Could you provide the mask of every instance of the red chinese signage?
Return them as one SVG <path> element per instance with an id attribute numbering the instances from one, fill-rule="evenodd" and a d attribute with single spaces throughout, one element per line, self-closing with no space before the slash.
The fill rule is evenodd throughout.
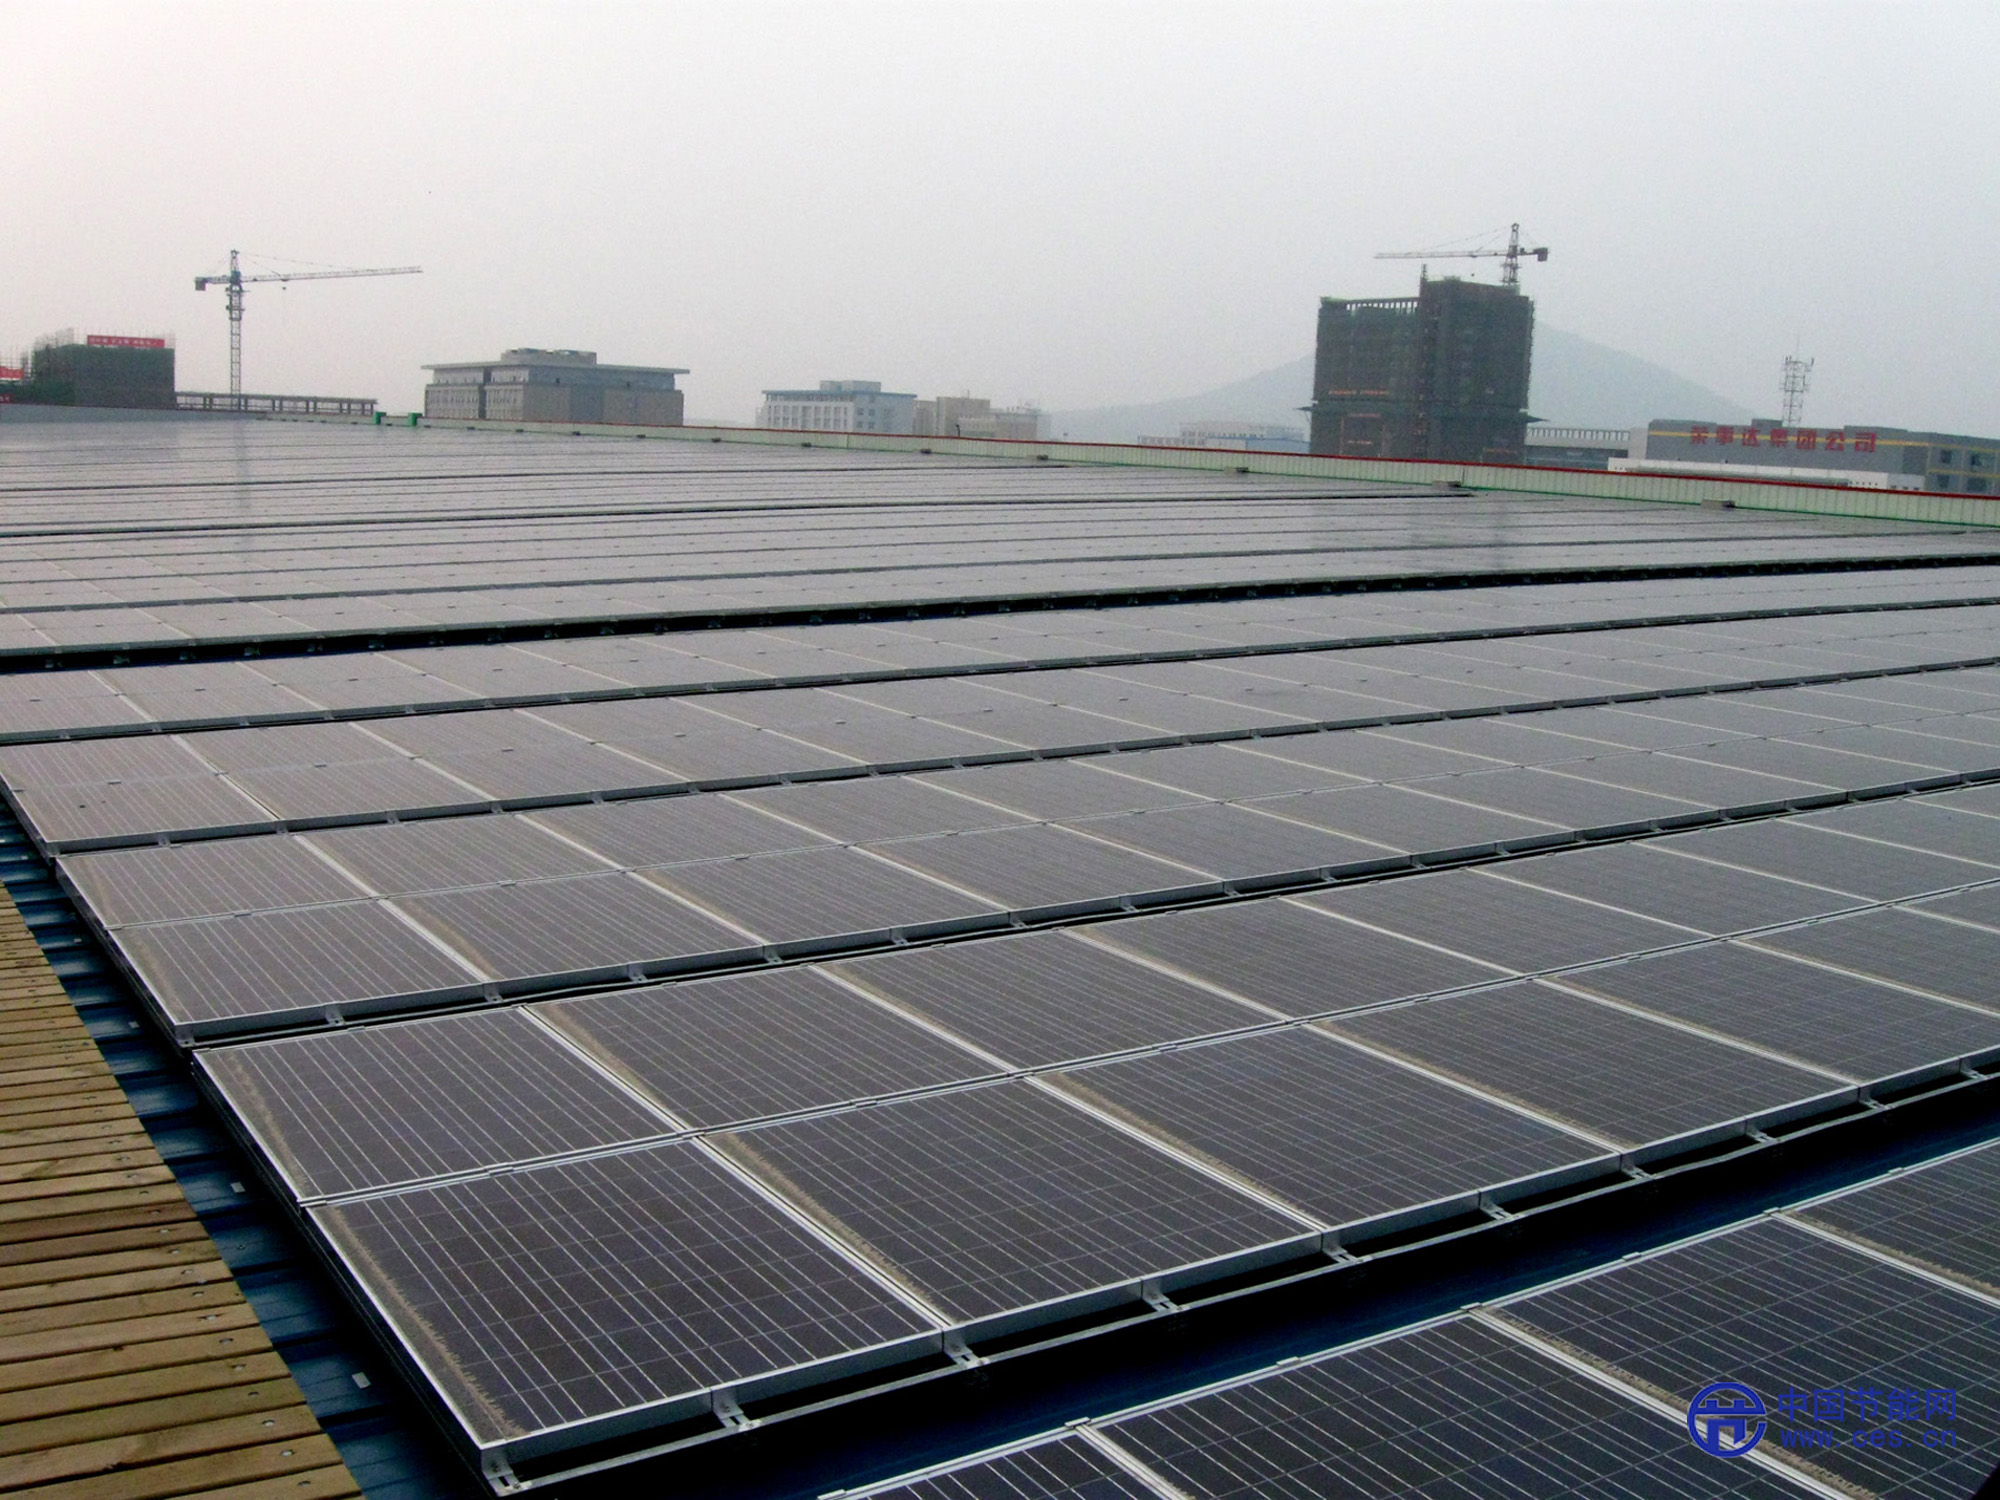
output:
<path id="1" fill-rule="evenodd" d="M 165 349 L 167 345 L 165 338 L 136 336 L 92 334 L 86 337 L 86 346 L 149 349 Z"/>
<path id="2" fill-rule="evenodd" d="M 1842 452 L 1871 453 L 1876 452 L 1877 434 L 1871 431 L 1848 432 L 1843 429 L 1824 430 L 1775 426 L 1767 428 L 1739 427 L 1729 424 L 1698 424 L 1690 425 L 1688 437 L 1691 446 L 1735 446 L 1750 448 L 1765 446 L 1807 452 L 1822 449 L 1829 452 Z"/>
<path id="3" fill-rule="evenodd" d="M 0 366 L 0 382 L 12 381 L 16 382 L 25 380 L 26 373 L 24 369 L 4 366 Z"/>

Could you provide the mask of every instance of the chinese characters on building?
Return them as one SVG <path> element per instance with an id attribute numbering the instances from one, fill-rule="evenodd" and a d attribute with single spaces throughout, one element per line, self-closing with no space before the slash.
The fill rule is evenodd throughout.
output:
<path id="1" fill-rule="evenodd" d="M 1690 424 L 1688 439 L 1691 445 L 1754 448 L 1792 449 L 1799 451 L 1853 452 L 1859 454 L 1874 453 L 1877 445 L 1877 434 L 1872 431 L 1848 432 L 1844 429 L 1828 429 L 1740 426 L 1729 424 Z"/>

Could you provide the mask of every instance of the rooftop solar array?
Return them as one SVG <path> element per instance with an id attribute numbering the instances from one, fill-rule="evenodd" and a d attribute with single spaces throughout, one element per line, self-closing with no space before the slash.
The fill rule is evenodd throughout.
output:
<path id="1" fill-rule="evenodd" d="M 31 839 L 445 1426 L 500 1488 L 648 1449 L 721 1440 L 756 1421 L 1146 1319 L 1270 1276 L 1365 1263 L 1414 1237 L 1459 1233 L 1992 1071 L 2000 1039 L 2000 546 L 1978 531 L 1242 476 L 720 445 L 276 425 L 133 424 L 50 441 L 7 428 L 0 594 L 0 783 Z M 1493 1453 L 1586 1494 L 1792 1494 L 1785 1467 L 1709 1461 L 1656 1408 L 1693 1365 L 1563 1309 L 1658 1274 L 1663 1298 L 1715 1255 L 1791 1256 L 1831 1286 L 1866 1272 L 1932 1348 L 1991 1290 L 1990 1234 L 1891 1183 L 1485 1312 L 906 1482 L 910 1495 L 1508 1494 Z M 1463 1461 L 1432 1475 L 1377 1408 Z M 1983 1157 L 1936 1166 L 1991 1203 Z M 1759 1380 L 1816 1373 L 1767 1358 Z"/>

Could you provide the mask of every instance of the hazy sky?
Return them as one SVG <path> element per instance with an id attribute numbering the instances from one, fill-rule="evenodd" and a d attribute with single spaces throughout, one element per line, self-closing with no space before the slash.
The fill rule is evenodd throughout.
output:
<path id="1" fill-rule="evenodd" d="M 253 288 L 246 318 L 246 389 L 376 395 L 398 410 L 420 403 L 422 362 L 485 357 L 516 344 L 596 348 L 606 360 L 687 366 L 690 417 L 747 420 L 761 388 L 851 375 L 926 394 L 964 390 L 1059 408 L 1166 398 L 1214 386 L 1307 353 L 1319 295 L 1406 295 L 1418 269 L 1371 253 L 1434 245 L 1518 219 L 1555 253 L 1523 274 L 1545 321 L 1651 359 L 1762 410 L 1775 408 L 1778 361 L 1795 347 L 1819 360 L 1809 417 L 2000 433 L 2000 4 L 1507 4 L 835 3 L 117 4 L 0 0 L 0 69 L 9 122 L 0 149 L 0 352 L 52 330 L 174 333 L 183 388 L 226 388 L 222 294 L 191 289 L 229 250 L 347 265 L 423 264 L 423 277 Z"/>

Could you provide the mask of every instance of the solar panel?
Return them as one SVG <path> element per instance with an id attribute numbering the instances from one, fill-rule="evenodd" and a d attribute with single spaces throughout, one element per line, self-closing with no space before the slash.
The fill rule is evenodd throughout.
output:
<path id="1" fill-rule="evenodd" d="M 1027 1084 L 1013 1083 L 814 1117 L 719 1138 L 718 1144 L 872 1260 L 886 1264 L 953 1318 L 971 1321 L 1023 1310 L 1301 1237 L 1303 1226 Z"/>
<path id="2" fill-rule="evenodd" d="M 208 1076 L 301 1196 L 334 1195 L 653 1136 L 670 1128 L 516 1009 L 395 1024 L 207 1051 L 200 1060 Z"/>
<path id="3" fill-rule="evenodd" d="M 1268 1014 L 1147 968 L 1063 931 L 917 949 L 839 963 L 835 970 L 871 991 L 1017 1066 L 1036 1066 L 1249 1026 L 1270 1019 Z"/>
<path id="4" fill-rule="evenodd" d="M 1718 934 L 1805 918 L 1857 905 L 1861 898 L 1845 897 L 1819 888 L 1727 866 L 1668 857 L 1680 842 L 1675 837 L 1514 860 L 1489 872 L 1505 880 L 1584 898 L 1694 929 Z"/>
<path id="5" fill-rule="evenodd" d="M 725 796 L 700 795 L 620 801 L 588 806 L 556 808 L 536 814 L 538 823 L 620 864 L 638 867 L 824 845 L 827 839 L 740 804 Z"/>
<path id="6" fill-rule="evenodd" d="M 909 1340 L 931 1326 L 692 1146 L 671 1144 L 629 1153 L 502 1174 L 314 1209 L 313 1216 L 370 1299 L 475 1440 L 489 1445 L 656 1404 L 671 1416 L 710 1389 Z"/>
<path id="7" fill-rule="evenodd" d="M 2000 1197 L 2000 1147 L 1988 1146 L 1908 1171 L 1800 1210 L 1801 1217 L 1938 1274 L 1959 1278 L 1989 1298 L 2000 1297 L 2000 1223 L 1992 1209 Z"/>
<path id="8" fill-rule="evenodd" d="M 1797 824 L 1791 819 L 1772 819 L 1685 835 L 1675 841 L 1675 851 L 1880 900 L 1900 898 L 1954 887 L 1988 877 L 1989 866 L 1892 847 Z"/>
<path id="9" fill-rule="evenodd" d="M 1286 899 L 1244 902 L 1101 925 L 1091 930 L 1096 941 L 1162 962 L 1288 1015 L 1310 1015 L 1492 980 L 1504 971 L 1352 923 L 1339 921 Z"/>
<path id="10" fill-rule="evenodd" d="M 479 978 L 381 908 L 371 905 L 344 905 L 207 919 L 122 929 L 115 938 L 173 1028 L 199 1028 L 213 1022 L 275 1023 L 298 1013 L 385 997 L 461 990 Z"/>
<path id="11" fill-rule="evenodd" d="M 1861 1079 L 1870 1079 L 2000 1045 L 2000 1015 L 1948 1006 L 1846 974 L 1792 961 L 1730 942 L 1570 974 L 1565 982 Z M 1807 933 L 1869 919 L 1855 918 L 1798 930 Z"/>
<path id="12" fill-rule="evenodd" d="M 213 774 L 144 781 L 18 788 L 12 794 L 22 815 L 41 839 L 53 847 L 105 839 L 127 839 L 168 831 L 227 829 L 268 825 L 270 812 Z"/>
<path id="13" fill-rule="evenodd" d="M 1308 1028 L 1289 1029 L 1058 1074 L 1052 1082 L 1299 1208 L 1327 1226 L 1335 1226 L 1473 1191 L 1601 1155 L 1601 1148 L 1339 1043 Z"/>
<path id="14" fill-rule="evenodd" d="M 927 776 L 921 779 L 967 798 L 1040 819 L 1071 819 L 1158 807 L 1187 805 L 1200 800 L 1195 794 L 1162 787 L 1121 772 L 1149 773 L 1135 763 L 1136 757 L 1121 754 L 1070 760 L 1051 760 L 962 768 Z"/>
<path id="15" fill-rule="evenodd" d="M 1777 1477 L 1735 1460 L 1707 1456 L 1668 1420 L 1474 1322 L 1461 1320 L 1271 1374 L 1117 1421 L 1105 1429 L 1111 1442 L 1136 1456 L 1192 1500 L 1383 1500 L 1387 1497 L 1513 1500 L 1525 1495 L 1631 1500 L 1654 1496 L 1782 1500 L 1798 1491 Z"/>
<path id="16" fill-rule="evenodd" d="M 354 884 L 291 838 L 255 837 L 72 856 L 63 861 L 62 869 L 107 927 L 246 911 L 277 905 L 298 905 L 354 899 L 360 892 Z"/>
<path id="17" fill-rule="evenodd" d="M 1697 935 L 1685 928 L 1505 881 L 1477 869 L 1360 885 L 1300 898 L 1306 904 L 1498 965 L 1529 972 L 1687 942 Z"/>
<path id="18" fill-rule="evenodd" d="M 1201 871 L 1158 859 L 1057 826 L 1040 825 L 890 843 L 878 847 L 879 855 L 988 898 L 1011 910 L 1083 900 L 1099 900 L 1121 894 L 1202 884 L 1209 878 Z"/>
<path id="19" fill-rule="evenodd" d="M 1834 1091 L 1840 1081 L 1528 982 L 1339 1018 L 1324 1025 L 1605 1138 L 1635 1146 Z"/>
<path id="20" fill-rule="evenodd" d="M 694 954 L 742 949 L 753 941 L 633 876 L 610 873 L 402 898 L 400 908 L 497 978 L 515 978 L 625 965 Z"/>
<path id="21" fill-rule="evenodd" d="M 1022 821 L 1017 815 L 946 793 L 915 777 L 900 776 L 803 783 L 734 794 L 734 800 L 804 825 L 829 838 L 850 842 L 961 832 L 982 827 L 1014 825 Z"/>
<path id="22" fill-rule="evenodd" d="M 1078 826 L 1081 831 L 1224 878 L 1305 869 L 1371 860 L 1381 856 L 1378 846 L 1289 821 L 1282 813 L 1297 798 L 1269 805 L 1271 813 L 1227 805 L 1164 809 L 1095 820 Z"/>
<path id="23" fill-rule="evenodd" d="M 1374 844 L 1383 852 L 1439 852 L 1489 847 L 1512 840 L 1543 838 L 1556 830 L 1555 825 L 1450 800 L 1450 783 L 1426 783 L 1422 790 L 1393 786 L 1372 786 L 1308 794 L 1285 801 L 1285 817 Z"/>
<path id="24" fill-rule="evenodd" d="M 832 982 L 814 968 L 792 968 L 690 984 L 649 987 L 547 1004 L 537 1012 L 688 1125 L 715 1126 L 928 1087 L 990 1073 L 990 1064 Z"/>
<path id="25" fill-rule="evenodd" d="M 967 1466 L 865 1492 L 874 1500 L 1160 1500 L 1159 1494 L 1081 1438 L 1072 1436 L 1041 1443 L 1020 1451 L 999 1455 Z"/>
<path id="26" fill-rule="evenodd" d="M 1773 1413 L 1779 1452 L 1784 1431 L 1832 1433 L 1833 1440 L 1805 1450 L 1810 1463 L 1869 1493 L 1939 1498 L 1968 1495 L 1985 1479 L 2000 1448 L 2000 1310 L 1780 1222 L 1764 1221 L 1652 1257 L 1626 1262 L 1597 1275 L 1508 1305 L 1506 1314 L 1680 1404 L 1717 1379 L 1741 1381 L 1772 1402 L 1802 1392 L 1806 1410 Z M 1888 1391 L 1955 1391 L 1955 1418 L 1898 1428 L 1919 1436 L 1898 1446 L 1853 1441 L 1854 1430 L 1883 1428 Z M 1923 1429 L 1954 1431 L 1953 1446 L 1925 1446 L 1920 1435 Z M 1859 1397 L 1872 1392 L 1873 1411 Z"/>
<path id="27" fill-rule="evenodd" d="M 1988 1014 L 2000 1013 L 2000 994 L 1993 978 L 2000 960 L 2000 933 L 1956 923 L 1941 922 L 1917 909 L 1867 912 L 1758 937 L 1758 945 L 1985 1007 Z"/>
<path id="28" fill-rule="evenodd" d="M 1849 805 L 1801 817 L 1801 825 L 1866 837 L 2000 867 L 2000 830 L 1986 820 L 1957 811 L 1930 798 L 1898 798 L 1885 801 Z M 1970 878 L 1993 878 L 1975 875 Z"/>
<path id="29" fill-rule="evenodd" d="M 772 943 L 946 921 L 996 909 L 993 904 L 967 896 L 855 849 L 834 848 L 684 865 L 650 873 L 644 878 Z"/>
<path id="30" fill-rule="evenodd" d="M 605 869 L 604 862 L 540 830 L 530 818 L 519 815 L 483 815 L 319 831 L 306 839 L 378 892 L 392 896 L 459 887 L 591 873 Z"/>

